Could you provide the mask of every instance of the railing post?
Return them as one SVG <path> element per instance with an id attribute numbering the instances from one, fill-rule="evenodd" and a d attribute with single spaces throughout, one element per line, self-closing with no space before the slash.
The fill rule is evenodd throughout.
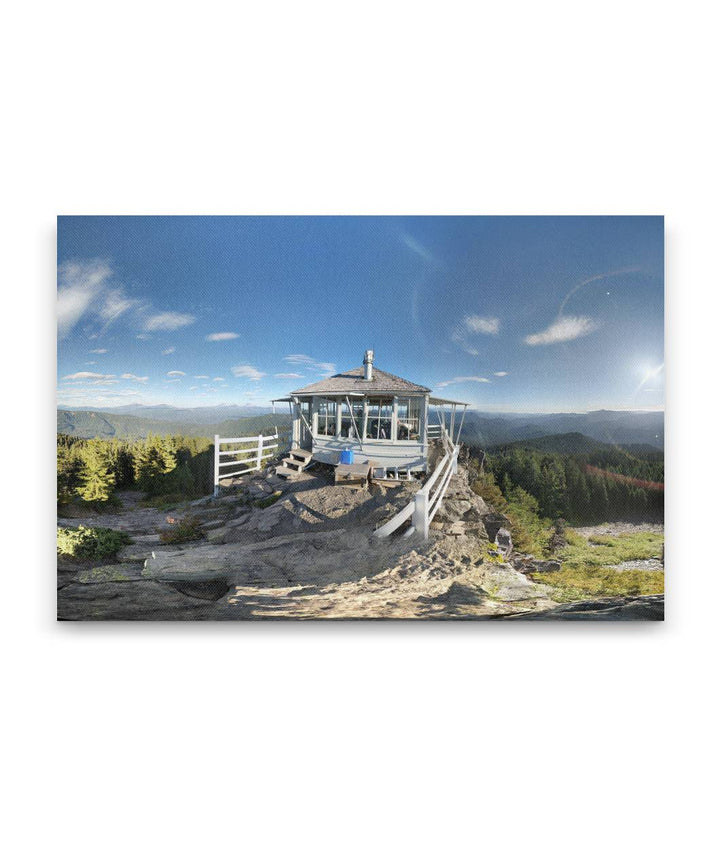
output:
<path id="1" fill-rule="evenodd" d="M 456 475 L 458 470 L 458 463 L 459 445 L 455 450 L 452 458 L 451 467 L 452 471 L 452 475 Z"/>
<path id="2" fill-rule="evenodd" d="M 258 437 L 257 462 L 257 469 L 260 470 L 261 466 L 263 447 L 263 438 L 264 440 L 262 433 Z"/>
<path id="3" fill-rule="evenodd" d="M 219 435 L 215 435 L 214 442 L 214 480 L 213 497 L 218 497 L 220 490 L 219 481 L 220 445 L 220 440 Z"/>
<path id="4" fill-rule="evenodd" d="M 414 501 L 415 505 L 412 518 L 412 524 L 416 532 L 420 533 L 423 539 L 429 538 L 428 505 L 429 497 L 425 492 L 421 491 L 415 494 Z"/>

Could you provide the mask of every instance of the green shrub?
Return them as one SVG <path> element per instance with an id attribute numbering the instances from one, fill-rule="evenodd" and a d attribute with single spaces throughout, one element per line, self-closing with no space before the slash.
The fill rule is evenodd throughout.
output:
<path id="1" fill-rule="evenodd" d="M 120 548 L 124 545 L 130 543 L 130 538 L 126 533 L 101 527 L 88 527 L 81 525 L 77 527 L 57 528 L 57 553 L 64 555 L 79 558 L 102 559 L 115 556 Z"/>
<path id="2" fill-rule="evenodd" d="M 204 531 L 199 520 L 192 516 L 188 516 L 178 521 L 174 525 L 172 529 L 161 532 L 160 537 L 161 542 L 169 544 L 190 542 L 202 539 L 204 536 Z"/>

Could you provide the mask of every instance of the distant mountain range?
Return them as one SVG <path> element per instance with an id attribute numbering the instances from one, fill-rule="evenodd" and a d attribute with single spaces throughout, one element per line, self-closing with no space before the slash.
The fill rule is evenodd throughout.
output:
<path id="1" fill-rule="evenodd" d="M 516 441 L 509 443 L 503 443 L 488 449 L 491 453 L 495 450 L 500 449 L 524 448 L 544 452 L 552 452 L 577 455 L 588 455 L 597 452 L 620 448 L 631 454 L 651 454 L 662 456 L 662 450 L 655 446 L 647 444 L 610 444 L 599 441 L 577 432 L 563 434 L 547 435 L 542 437 Z"/>
<path id="2" fill-rule="evenodd" d="M 499 414 L 468 411 L 463 427 L 462 438 L 466 443 L 486 448 L 516 441 L 545 437 L 550 435 L 581 434 L 600 442 L 614 445 L 645 444 L 658 449 L 664 448 L 664 413 L 652 411 L 612 411 L 603 410 L 584 413 L 526 414 Z"/>
<path id="3" fill-rule="evenodd" d="M 150 434 L 161 435 L 171 434 L 202 437 L 211 437 L 216 434 L 226 437 L 235 436 L 252 436 L 272 430 L 276 425 L 281 432 L 289 429 L 291 423 L 288 411 L 274 415 L 268 411 L 230 418 L 228 413 L 225 418 L 215 421 L 213 413 L 193 414 L 187 419 L 183 410 L 177 410 L 175 418 L 169 419 L 154 418 L 110 411 L 76 410 L 65 410 L 57 409 L 57 432 L 85 439 L 96 437 L 103 438 L 134 439 L 146 437 Z M 201 408 L 209 412 L 213 408 Z"/>
<path id="4" fill-rule="evenodd" d="M 129 405 L 101 410 L 87 408 L 57 409 L 57 432 L 84 438 L 97 437 L 139 438 L 151 434 L 183 434 L 191 436 L 248 436 L 276 425 L 284 431 L 290 424 L 289 411 L 283 404 L 274 416 L 268 408 L 231 405 L 220 405 L 215 407 L 177 408 L 167 405 L 144 406 Z M 641 444 L 660 449 L 664 448 L 664 413 L 651 411 L 612 411 L 602 410 L 585 413 L 523 414 L 510 413 L 503 414 L 468 411 L 464 421 L 462 438 L 465 443 L 484 448 L 521 441 L 534 440 L 552 435 L 583 435 L 601 443 L 620 445 Z M 432 407 L 431 414 L 434 421 L 435 413 Z"/>

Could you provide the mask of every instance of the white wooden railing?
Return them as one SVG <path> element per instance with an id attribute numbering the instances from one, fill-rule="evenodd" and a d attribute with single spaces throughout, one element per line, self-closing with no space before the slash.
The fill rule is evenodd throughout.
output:
<path id="1" fill-rule="evenodd" d="M 214 495 L 218 496 L 220 485 L 220 480 L 234 477 L 260 470 L 264 462 L 274 456 L 273 450 L 279 448 L 279 435 L 276 427 L 273 435 L 259 435 L 255 437 L 223 438 L 215 434 L 214 457 Z M 222 446 L 236 448 L 221 448 Z"/>
<path id="2" fill-rule="evenodd" d="M 453 444 L 444 426 L 440 426 L 440 435 L 446 453 L 425 484 L 415 495 L 409 504 L 386 523 L 374 531 L 374 535 L 381 538 L 389 536 L 411 518 L 411 526 L 404 534 L 405 538 L 417 532 L 426 540 L 429 536 L 429 527 L 441 504 L 451 477 L 457 473 L 457 462 L 461 444 Z"/>

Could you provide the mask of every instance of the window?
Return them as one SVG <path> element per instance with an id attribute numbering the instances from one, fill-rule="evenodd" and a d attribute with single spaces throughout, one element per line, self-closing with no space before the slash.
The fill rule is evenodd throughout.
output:
<path id="1" fill-rule="evenodd" d="M 317 433 L 320 436 L 335 436 L 336 430 L 336 423 L 337 405 L 335 401 L 327 399 L 320 399 L 317 403 L 317 412 L 318 416 Z"/>
<path id="2" fill-rule="evenodd" d="M 362 433 L 363 427 L 363 404 L 362 400 L 354 400 L 350 399 L 350 409 L 346 401 L 342 403 L 341 420 L 341 436 L 351 439 L 357 439 Z"/>
<path id="3" fill-rule="evenodd" d="M 402 398 L 398 400 L 397 423 L 397 440 L 414 440 L 416 441 L 420 439 L 420 410 L 421 398 Z"/>
<path id="4" fill-rule="evenodd" d="M 367 430 L 367 439 L 378 439 L 391 440 L 391 435 L 392 421 L 393 399 L 377 399 L 371 398 L 367 400 L 368 411 Z"/>

